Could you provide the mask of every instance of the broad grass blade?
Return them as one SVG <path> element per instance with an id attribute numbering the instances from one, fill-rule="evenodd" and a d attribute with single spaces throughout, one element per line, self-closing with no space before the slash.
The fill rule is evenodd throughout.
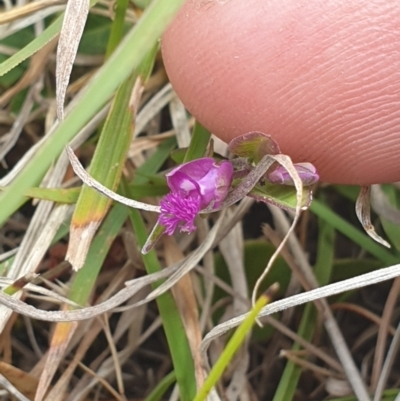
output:
<path id="1" fill-rule="evenodd" d="M 126 83 L 119 88 L 102 131 L 90 169 L 90 174 L 108 188 L 115 190 L 119 183 L 127 152 L 134 132 L 133 123 L 136 114 L 138 102 L 145 83 L 152 69 L 157 48 L 154 48 L 145 59 L 139 71 L 133 75 Z M 77 271 L 83 264 L 92 239 L 103 218 L 106 214 L 111 203 L 109 199 L 85 185 L 82 190 L 71 223 L 70 243 L 68 249 L 67 258 Z"/>

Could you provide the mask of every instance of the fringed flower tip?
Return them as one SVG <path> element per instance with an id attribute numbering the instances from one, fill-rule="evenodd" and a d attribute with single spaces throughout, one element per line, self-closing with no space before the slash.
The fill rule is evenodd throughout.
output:
<path id="1" fill-rule="evenodd" d="M 160 202 L 161 212 L 158 222 L 165 227 L 165 233 L 171 236 L 178 227 L 181 222 L 185 223 L 180 228 L 180 232 L 192 232 L 196 230 L 194 223 L 194 220 L 200 210 L 200 198 L 190 196 L 186 198 L 175 192 L 171 192 L 164 197 Z"/>

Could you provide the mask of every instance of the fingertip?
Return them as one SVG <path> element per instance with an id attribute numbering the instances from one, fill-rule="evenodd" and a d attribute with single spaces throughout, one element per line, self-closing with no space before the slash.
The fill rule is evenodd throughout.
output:
<path id="1" fill-rule="evenodd" d="M 175 89 L 191 113 L 216 135 L 227 141 L 246 132 L 257 130 L 268 133 L 276 139 L 284 153 L 289 154 L 295 162 L 310 162 L 316 165 L 323 181 L 350 184 L 368 184 L 400 180 L 397 156 L 400 151 L 400 138 L 398 131 L 400 119 L 400 54 L 397 48 L 400 41 L 400 29 L 397 22 L 400 17 L 400 5 L 394 0 L 385 1 L 333 2 L 286 0 L 264 2 L 231 0 L 227 2 L 213 1 L 189 1 L 163 38 L 163 55 L 167 71 Z"/>

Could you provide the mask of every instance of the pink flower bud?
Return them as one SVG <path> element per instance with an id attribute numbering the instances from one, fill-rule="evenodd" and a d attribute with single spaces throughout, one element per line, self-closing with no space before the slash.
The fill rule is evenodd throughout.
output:
<path id="1" fill-rule="evenodd" d="M 172 235 L 177 227 L 181 224 L 181 231 L 191 232 L 195 230 L 194 221 L 197 214 L 202 210 L 213 204 L 214 207 L 218 207 L 227 196 L 232 181 L 233 171 L 233 166 L 229 161 L 225 161 L 218 163 L 212 158 L 202 158 L 181 165 L 176 168 L 166 175 L 167 184 L 172 191 L 160 202 L 161 212 L 159 219 L 159 223 L 165 227 L 165 231 L 168 235 Z"/>
<path id="2" fill-rule="evenodd" d="M 294 166 L 301 179 L 304 186 L 308 186 L 314 184 L 319 180 L 319 176 L 315 167 L 315 166 L 310 163 L 298 163 L 293 165 Z M 282 166 L 278 166 L 276 169 L 271 172 L 267 173 L 267 178 L 270 182 L 283 185 L 294 185 L 293 180 L 286 169 Z"/>

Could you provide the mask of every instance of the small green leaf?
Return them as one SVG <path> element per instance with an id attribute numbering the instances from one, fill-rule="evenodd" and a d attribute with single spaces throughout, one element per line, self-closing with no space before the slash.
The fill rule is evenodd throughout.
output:
<path id="1" fill-rule="evenodd" d="M 152 250 L 155 245 L 165 232 L 165 226 L 161 225 L 157 221 L 141 250 L 142 254 L 146 254 L 151 250 Z"/>
<path id="2" fill-rule="evenodd" d="M 250 132 L 240 136 L 232 140 L 229 144 L 229 148 L 230 152 L 240 157 L 244 157 L 255 163 L 259 163 L 264 156 L 268 154 L 274 155 L 281 153 L 278 144 L 274 141 L 270 135 L 255 131 L 254 132 Z"/>
<path id="3" fill-rule="evenodd" d="M 296 191 L 295 187 L 288 186 L 269 183 L 268 181 L 263 184 L 258 184 L 252 189 L 248 195 L 249 196 L 257 200 L 277 206 L 284 210 L 291 211 L 295 211 L 296 207 Z M 302 209 L 306 209 L 310 206 L 312 199 L 312 194 L 311 187 L 303 187 L 303 198 L 301 206 Z"/>

